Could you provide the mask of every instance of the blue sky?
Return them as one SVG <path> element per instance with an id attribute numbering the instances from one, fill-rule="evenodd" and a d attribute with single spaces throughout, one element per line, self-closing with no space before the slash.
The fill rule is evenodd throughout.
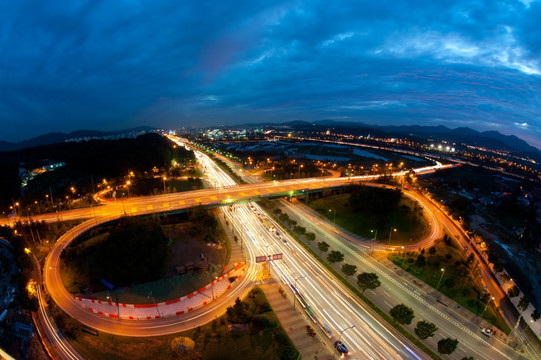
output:
<path id="1" fill-rule="evenodd" d="M 269 121 L 312 120 L 326 119 L 360 121 L 370 124 L 408 124 L 462 126 L 517 135 L 541 148 L 541 1 L 522 0 L 496 1 L 333 1 L 74 1 L 0 1 L 0 140 L 16 141 L 53 131 L 67 132 L 79 129 L 111 130 L 146 125 L 168 128 L 173 127 Z"/>

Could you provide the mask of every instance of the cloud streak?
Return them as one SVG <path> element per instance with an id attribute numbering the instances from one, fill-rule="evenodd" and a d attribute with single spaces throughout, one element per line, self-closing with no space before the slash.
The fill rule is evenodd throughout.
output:
<path id="1" fill-rule="evenodd" d="M 0 123 L 3 140 L 19 140 L 50 131 L 69 131 L 82 128 L 113 129 L 146 124 L 163 127 L 303 119 L 344 118 L 372 123 L 399 124 L 443 124 L 451 127 L 468 125 L 480 130 L 495 129 L 527 138 L 541 147 L 541 112 L 541 31 L 537 21 L 541 18 L 541 2 L 510 0 L 491 2 L 441 1 L 428 3 L 421 1 L 396 2 L 384 0 L 368 4 L 351 1 L 332 3 L 321 1 L 284 1 L 280 2 L 242 1 L 233 3 L 164 1 L 156 3 L 119 1 L 66 1 L 46 3 L 35 0 L 19 1 L 9 0 L 0 4 L 0 65 L 3 71 L 0 81 Z"/>

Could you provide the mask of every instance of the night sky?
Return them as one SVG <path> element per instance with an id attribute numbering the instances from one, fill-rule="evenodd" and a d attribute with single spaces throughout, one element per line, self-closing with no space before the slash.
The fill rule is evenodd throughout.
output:
<path id="1" fill-rule="evenodd" d="M 515 134 L 541 148 L 541 1 L 464 1 L 460 0 L 414 1 L 238 1 L 81 1 L 5 0 L 0 2 L 0 140 L 17 141 L 52 131 L 67 132 L 80 129 L 114 130 L 144 125 L 168 128 L 197 125 L 239 124 L 248 122 L 333 119 L 365 122 L 369 124 L 408 124 L 466 126 L 479 130 L 497 130 L 506 134 Z"/>

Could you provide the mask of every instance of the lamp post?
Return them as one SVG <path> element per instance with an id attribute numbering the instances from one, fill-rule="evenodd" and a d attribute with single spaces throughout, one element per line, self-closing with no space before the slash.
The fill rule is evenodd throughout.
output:
<path id="1" fill-rule="evenodd" d="M 298 170 L 298 177 L 300 180 L 300 169 L 304 167 L 302 166 L 304 165 L 300 164 Z"/>
<path id="2" fill-rule="evenodd" d="M 295 292 L 299 293 L 298 292 L 296 284 L 298 279 L 299 280 L 307 277 L 306 275 L 304 276 L 302 276 L 294 279 L 294 297 L 293 295 L 294 299 L 294 310 L 296 307 L 296 299 Z"/>
<path id="3" fill-rule="evenodd" d="M 377 238 L 378 230 L 379 229 L 374 229 L 376 230 L 371 230 L 371 233 L 375 233 L 374 238 L 372 240 L 371 253 L 373 254 L 374 245 Z"/>
<path id="4" fill-rule="evenodd" d="M 117 319 L 120 319 L 119 309 L 118 298 L 117 296 L 117 301 L 114 303 L 116 303 L 117 313 Z M 108 302 L 113 302 L 113 300 L 109 291 L 108 289 L 107 291 L 107 295 L 108 293 L 107 298 Z"/>
<path id="5" fill-rule="evenodd" d="M 395 228 L 391 228 L 390 230 L 388 242 L 389 242 L 389 246 L 390 245 L 392 233 L 397 231 L 397 229 Z"/>
<path id="6" fill-rule="evenodd" d="M 355 325 L 351 325 L 351 326 L 344 329 L 340 331 L 340 334 L 337 342 L 338 344 L 341 340 L 342 335 L 346 330 L 355 328 Z M 335 356 L 335 354 L 334 349 L 333 351 L 333 360 Z M 335 350 L 337 350 L 336 347 L 335 345 Z"/>
<path id="7" fill-rule="evenodd" d="M 493 298 L 492 296 L 487 302 L 485 307 L 480 316 L 482 317 L 482 316 L 487 309 L 488 306 L 490 302 L 495 300 L 494 296 Z"/>
<path id="8" fill-rule="evenodd" d="M 164 194 L 166 193 L 166 183 L 167 177 L 165 176 L 163 176 L 163 180 Z"/>
<path id="9" fill-rule="evenodd" d="M 329 212 L 333 212 L 333 222 L 336 223 L 336 209 L 329 209 Z"/>
<path id="10" fill-rule="evenodd" d="M 216 299 L 215 298 L 214 293 L 214 287 L 216 283 L 216 280 L 219 278 L 215 276 L 215 278 L 214 285 L 213 283 L 211 287 L 212 291 L 212 300 Z"/>
<path id="11" fill-rule="evenodd" d="M 404 269 L 405 254 L 404 247 L 405 246 L 401 246 L 402 250 L 402 254 L 403 258 L 402 265 L 401 267 Z"/>
<path id="12" fill-rule="evenodd" d="M 130 189 L 131 181 L 128 180 L 126 183 L 128 190 L 128 197 L 130 197 Z"/>
<path id="13" fill-rule="evenodd" d="M 441 268 L 442 273 L 437 286 L 436 290 L 438 290 L 440 285 L 445 272 L 445 268 Z"/>
<path id="14" fill-rule="evenodd" d="M 149 295 L 148 293 L 147 298 L 152 298 L 152 300 L 156 307 L 157 312 L 159 317 L 161 317 L 161 314 L 160 314 L 158 306 L 153 296 L 152 291 L 149 291 Z"/>

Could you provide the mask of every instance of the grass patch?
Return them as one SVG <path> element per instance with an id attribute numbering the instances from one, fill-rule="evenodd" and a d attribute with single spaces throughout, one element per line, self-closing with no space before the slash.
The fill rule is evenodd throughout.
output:
<path id="1" fill-rule="evenodd" d="M 109 238 L 116 225 L 105 226 L 75 240 L 67 250 L 69 256 L 63 256 L 61 263 L 61 277 L 68 291 L 75 294 L 87 293 L 83 296 L 104 300 L 110 295 L 124 303 L 149 303 L 153 300 L 146 298 L 151 290 L 157 302 L 178 298 L 199 289 L 212 281 L 209 272 L 219 275 L 223 272 L 222 267 L 228 264 L 231 254 L 231 246 L 219 222 L 215 220 L 215 229 L 212 233 L 212 238 L 199 236 L 203 232 L 198 228 L 203 227 L 210 234 L 210 225 L 206 223 L 195 228 L 194 221 L 186 221 L 189 215 L 185 215 L 184 220 L 171 217 L 163 218 L 161 226 L 157 226 L 163 234 L 167 246 L 171 255 L 169 261 L 160 258 L 160 262 L 164 267 L 166 272 L 156 280 L 137 279 L 123 287 L 106 277 L 109 281 L 118 286 L 113 292 L 108 293 L 97 277 L 89 255 L 93 253 L 95 247 L 102 246 Z M 192 262 L 196 268 L 185 274 L 177 275 L 176 267 Z M 197 219 L 216 219 L 209 213 L 197 213 Z M 207 242 L 219 244 L 218 246 L 208 246 Z M 132 257 L 134 253 L 130 252 L 127 256 Z M 138 267 L 139 262 L 133 264 Z M 152 249 L 156 246 L 152 243 Z"/>
<path id="2" fill-rule="evenodd" d="M 288 233 L 293 238 L 303 247 L 329 271 L 351 291 L 356 295 L 376 313 L 403 335 L 410 341 L 417 346 L 424 352 L 433 359 L 438 360 L 443 360 L 443 358 L 441 357 L 393 319 L 392 317 L 382 310 L 367 297 L 358 289 L 347 280 L 337 271 L 325 261 L 306 244 L 300 239 L 284 224 L 269 211 L 267 211 L 267 215 L 272 218 L 278 223 L 282 224 L 283 227 Z"/>
<path id="3" fill-rule="evenodd" d="M 378 229 L 377 240 L 384 243 L 388 242 L 391 228 L 398 230 L 392 232 L 390 244 L 395 245 L 403 245 L 417 242 L 426 236 L 429 231 L 429 227 L 426 221 L 417 208 L 417 204 L 408 198 L 402 196 L 397 206 L 390 208 L 386 211 L 383 211 L 386 215 L 378 216 L 370 212 L 368 204 L 366 208 L 368 211 L 355 211 L 349 203 L 350 194 L 346 193 L 344 194 L 334 195 L 310 201 L 308 205 L 331 221 L 335 221 L 337 225 L 351 232 L 367 238 L 374 238 L 375 233 L 370 231 Z M 379 189 L 373 188 L 369 188 L 377 193 Z"/>
<path id="4" fill-rule="evenodd" d="M 254 358 L 266 360 L 277 359 L 294 359 L 298 358 L 298 352 L 280 324 L 268 302 L 263 292 L 259 287 L 255 287 L 241 303 L 246 315 L 247 330 L 229 331 L 227 326 L 231 324 L 227 314 L 203 326 L 183 332 L 164 336 L 139 338 L 113 335 L 100 332 L 97 336 L 81 332 L 71 342 L 78 351 L 89 360 L 107 360 L 111 359 L 126 360 L 152 359 L 157 360 L 176 358 L 185 358 L 171 350 L 171 341 L 178 337 L 186 337 L 192 339 L 195 343 L 193 358 L 214 359 L 250 359 Z"/>

